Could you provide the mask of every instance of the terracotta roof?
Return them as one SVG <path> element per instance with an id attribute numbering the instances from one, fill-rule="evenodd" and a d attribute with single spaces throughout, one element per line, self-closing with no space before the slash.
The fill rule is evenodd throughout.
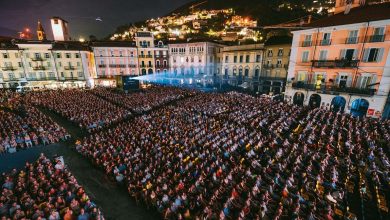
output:
<path id="1" fill-rule="evenodd" d="M 368 5 L 351 9 L 349 13 L 345 14 L 342 12 L 332 16 L 322 19 L 316 21 L 305 25 L 302 27 L 322 27 L 342 25 L 357 23 L 361 23 L 371 21 L 376 21 L 381 20 L 390 19 L 390 3 L 383 3 L 381 4 L 376 4 Z"/>

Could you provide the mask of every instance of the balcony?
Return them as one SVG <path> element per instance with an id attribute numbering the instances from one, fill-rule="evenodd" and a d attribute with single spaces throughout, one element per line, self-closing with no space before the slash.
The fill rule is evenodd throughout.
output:
<path id="1" fill-rule="evenodd" d="M 264 63 L 263 68 L 270 69 L 274 68 L 274 65 L 272 64 L 265 64 Z"/>
<path id="2" fill-rule="evenodd" d="M 99 64 L 98 67 L 101 68 L 106 68 L 106 64 Z"/>
<path id="3" fill-rule="evenodd" d="M 43 61 L 46 60 L 42 57 L 34 57 L 30 60 L 35 61 Z"/>
<path id="4" fill-rule="evenodd" d="M 76 70 L 77 68 L 73 66 L 64 66 L 64 69 L 67 70 Z"/>
<path id="5" fill-rule="evenodd" d="M 59 81 L 71 81 L 84 80 L 84 78 L 83 77 L 79 78 L 81 77 L 61 77 L 60 76 Z"/>
<path id="6" fill-rule="evenodd" d="M 45 81 L 52 80 L 56 80 L 56 77 L 34 77 L 30 78 L 32 77 L 27 77 L 27 81 Z"/>
<path id="7" fill-rule="evenodd" d="M 379 42 L 384 42 L 385 38 L 385 35 L 371 35 L 373 36 L 369 36 L 366 42 L 372 42 L 370 43 Z"/>
<path id="8" fill-rule="evenodd" d="M 282 77 L 270 76 L 260 76 L 259 79 L 265 81 L 286 81 L 286 77 Z"/>
<path id="9" fill-rule="evenodd" d="M 311 84 L 299 81 L 300 82 L 293 82 L 292 84 L 292 88 L 299 89 L 309 90 L 314 91 L 319 91 L 326 94 L 342 93 L 355 94 L 373 96 L 377 90 L 373 89 L 365 88 L 346 87 L 342 87 L 331 85 L 321 85 Z"/>
<path id="10" fill-rule="evenodd" d="M 132 68 L 136 68 L 137 65 L 135 64 L 128 64 L 128 67 Z"/>
<path id="11" fill-rule="evenodd" d="M 2 70 L 5 71 L 13 71 L 17 69 L 16 67 L 10 66 L 6 66 L 2 67 Z"/>
<path id="12" fill-rule="evenodd" d="M 110 64 L 109 67 L 112 68 L 126 68 L 126 64 Z"/>
<path id="13" fill-rule="evenodd" d="M 276 64 L 276 68 L 282 68 L 284 66 L 281 64 Z"/>
<path id="14" fill-rule="evenodd" d="M 358 37 L 348 37 L 350 38 L 346 38 L 345 43 L 346 44 L 357 44 L 358 42 Z"/>
<path id="15" fill-rule="evenodd" d="M 355 68 L 358 66 L 359 60 L 347 60 L 343 59 L 345 60 L 312 60 L 312 67 L 319 68 Z"/>
<path id="16" fill-rule="evenodd" d="M 36 71 L 39 70 L 44 70 L 49 69 L 47 67 L 43 66 L 35 66 L 31 68 Z"/>
<path id="17" fill-rule="evenodd" d="M 312 41 L 305 41 L 301 42 L 301 47 L 308 47 L 312 46 Z"/>
<path id="18" fill-rule="evenodd" d="M 322 46 L 326 46 L 331 45 L 331 40 L 329 39 L 322 39 L 324 40 L 320 40 L 318 45 Z"/>
<path id="19" fill-rule="evenodd" d="M 141 63 L 140 68 L 152 68 L 154 66 L 152 65 L 142 65 Z"/>
<path id="20" fill-rule="evenodd" d="M 151 55 L 139 55 L 139 58 L 153 58 L 153 56 Z"/>
<path id="21" fill-rule="evenodd" d="M 168 68 L 168 65 L 156 65 L 156 68 Z"/>

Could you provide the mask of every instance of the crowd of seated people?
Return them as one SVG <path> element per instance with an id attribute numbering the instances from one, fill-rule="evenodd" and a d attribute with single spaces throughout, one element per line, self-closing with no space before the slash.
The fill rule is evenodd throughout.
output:
<path id="1" fill-rule="evenodd" d="M 385 195 L 389 192 L 390 170 L 389 158 L 390 122 L 366 118 L 356 118 L 322 108 L 312 110 L 285 103 L 280 103 L 264 98 L 256 98 L 238 93 L 220 94 L 210 94 L 202 93 L 172 105 L 161 108 L 105 131 L 99 131 L 86 138 L 77 146 L 77 150 L 119 182 L 126 184 L 129 192 L 134 198 L 158 209 L 166 219 L 186 219 L 196 217 L 211 219 L 329 219 L 342 215 L 351 218 L 362 213 L 351 204 L 356 200 L 356 189 L 362 200 L 362 206 L 372 203 L 379 207 L 387 207 Z"/>
<path id="2" fill-rule="evenodd" d="M 149 88 L 136 92 L 128 94 L 112 89 L 103 87 L 99 87 L 89 91 L 90 92 L 111 102 L 118 105 L 123 106 L 130 109 L 135 112 L 139 113 L 148 111 L 154 108 L 184 97 L 194 95 L 196 92 L 192 90 L 170 87 L 153 85 Z"/>
<path id="3" fill-rule="evenodd" d="M 65 90 L 50 90 L 31 93 L 27 94 L 28 100 L 33 104 L 44 107 L 59 114 L 78 125 L 81 128 L 85 129 L 90 132 L 94 131 L 121 121 L 131 116 L 131 113 L 127 110 L 83 90 L 71 89 L 67 89 Z"/>
<path id="4" fill-rule="evenodd" d="M 3 173 L 0 177 L 1 190 L 0 201 L 0 219 L 29 219 L 36 220 L 40 219 L 55 220 L 72 220 L 76 219 L 83 220 L 102 220 L 104 219 L 98 207 L 93 203 L 85 192 L 82 186 L 79 185 L 76 179 L 67 169 L 61 156 L 52 160 L 50 160 L 42 154 L 37 161 L 33 163 L 26 163 L 25 168 L 21 170 L 13 170 L 9 173 Z"/>
<path id="5" fill-rule="evenodd" d="M 25 102 L 23 98 L 19 95 L 17 93 L 8 91 L 8 98 L 3 99 L 2 106 L 0 110 L 0 154 L 7 153 L 14 153 L 21 149 L 24 149 L 39 145 L 46 145 L 69 139 L 70 135 L 61 127 L 50 118 L 43 114 L 36 108 Z"/>

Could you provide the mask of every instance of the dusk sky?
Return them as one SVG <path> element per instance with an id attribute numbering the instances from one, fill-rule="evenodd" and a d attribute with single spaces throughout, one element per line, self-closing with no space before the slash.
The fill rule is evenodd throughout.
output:
<path id="1" fill-rule="evenodd" d="M 0 0 L 0 36 L 16 36 L 18 31 L 26 27 L 30 27 L 35 32 L 37 24 L 37 19 L 41 20 L 49 39 L 52 39 L 51 29 L 49 20 L 53 16 L 58 16 L 68 21 L 72 38 L 77 39 L 82 36 L 86 38 L 91 34 L 101 37 L 106 36 L 114 31 L 117 26 L 146 19 L 165 15 L 174 9 L 192 0 Z M 97 17 L 101 17 L 103 21 L 99 22 L 94 19 Z"/>

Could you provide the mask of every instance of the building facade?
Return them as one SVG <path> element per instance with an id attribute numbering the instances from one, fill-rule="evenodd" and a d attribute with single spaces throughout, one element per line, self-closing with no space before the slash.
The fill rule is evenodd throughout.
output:
<path id="1" fill-rule="evenodd" d="M 168 73 L 169 69 L 169 61 L 168 50 L 168 46 L 165 46 L 162 41 L 158 42 L 157 46 L 154 51 L 155 63 L 155 69 L 156 73 Z"/>
<path id="2" fill-rule="evenodd" d="M 390 46 L 390 5 L 386 3 L 381 5 L 372 5 L 354 8 L 346 13 L 341 13 L 310 24 L 308 29 L 293 32 L 293 42 L 288 74 L 288 84 L 286 90 L 286 99 L 296 104 L 317 107 L 323 105 L 331 107 L 336 111 L 343 111 L 348 112 L 355 116 L 364 116 L 381 117 L 384 110 L 390 87 L 390 58 L 389 54 Z"/>
<path id="3" fill-rule="evenodd" d="M 138 52 L 138 57 L 139 69 L 140 75 L 144 75 L 151 74 L 155 73 L 156 69 L 155 68 L 155 48 L 154 37 L 152 33 L 148 31 L 145 31 L 141 32 L 136 32 L 135 35 L 135 43 L 137 47 Z"/>
<path id="4" fill-rule="evenodd" d="M 287 71 L 288 69 L 291 50 L 291 44 L 292 38 L 288 36 L 273 36 L 268 39 L 265 43 L 263 59 L 263 68 L 260 75 L 259 92 L 267 94 L 280 94 L 284 92 L 287 78 Z"/>
<path id="5" fill-rule="evenodd" d="M 16 88 L 19 86 L 39 88 L 77 87 L 93 87 L 93 80 L 96 76 L 93 54 L 87 47 L 83 46 L 77 42 L 57 43 L 46 41 L 21 41 L 19 42 L 1 42 L 0 53 L 0 62 L 2 66 L 0 74 L 0 86 L 4 88 Z"/>
<path id="6" fill-rule="evenodd" d="M 172 73 L 176 74 L 187 75 L 204 75 L 213 76 L 216 72 L 217 65 L 216 64 L 216 58 L 217 50 L 223 46 L 219 44 L 212 42 L 188 42 L 184 43 L 172 43 L 168 45 L 169 49 L 169 65 Z"/>
<path id="7" fill-rule="evenodd" d="M 114 78 L 117 76 L 139 76 L 138 59 L 138 52 L 133 42 L 119 41 L 110 41 L 108 42 L 93 42 L 91 46 L 95 57 L 96 66 L 97 74 L 98 78 Z"/>
<path id="8" fill-rule="evenodd" d="M 221 57 L 222 61 L 221 74 L 224 84 L 229 84 L 235 86 L 242 85 L 246 87 L 251 87 L 257 91 L 258 91 L 259 87 L 259 80 L 260 74 L 262 70 L 262 62 L 263 56 L 264 44 L 252 44 L 248 45 L 244 45 L 232 46 L 223 47 L 221 51 L 222 55 Z"/>

